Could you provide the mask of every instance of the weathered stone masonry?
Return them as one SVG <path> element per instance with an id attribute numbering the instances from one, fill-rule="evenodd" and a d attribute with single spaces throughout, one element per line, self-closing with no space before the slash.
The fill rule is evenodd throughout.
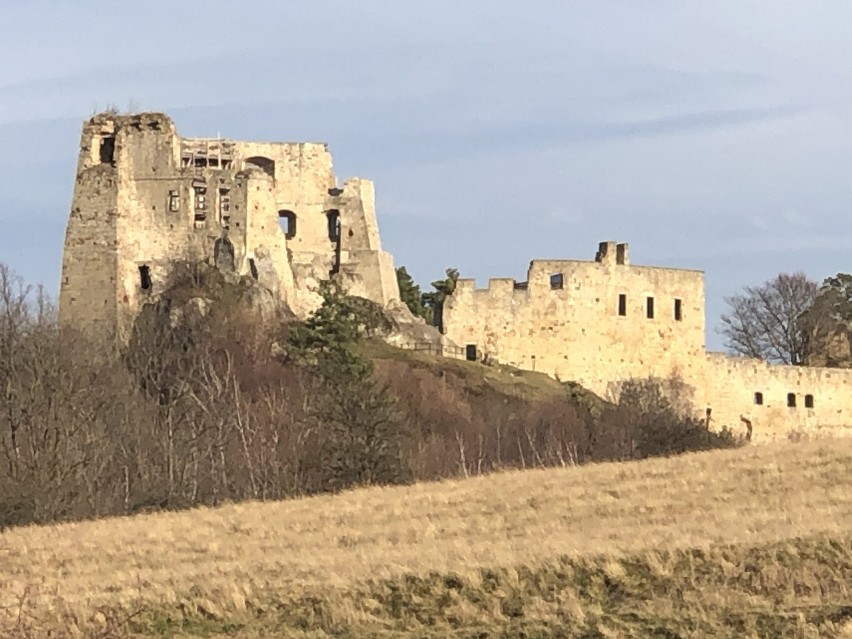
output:
<path id="1" fill-rule="evenodd" d="M 156 299 L 176 261 L 208 261 L 239 274 L 251 276 L 299 316 L 306 317 L 319 303 L 317 283 L 334 273 L 351 293 L 390 307 L 401 307 L 392 257 L 381 249 L 371 181 L 354 178 L 339 185 L 333 172 L 331 156 L 325 144 L 240 142 L 216 138 L 182 139 L 166 114 L 147 113 L 122 116 L 101 113 L 84 123 L 73 200 L 67 229 L 60 294 L 60 319 L 117 344 L 126 343 L 133 321 L 146 301 Z M 852 432 L 852 369 L 772 366 L 760 361 L 705 352 L 704 274 L 698 271 L 631 265 L 627 244 L 601 243 L 594 261 L 533 260 L 525 282 L 492 278 L 487 289 L 477 289 L 474 281 L 461 279 L 443 309 L 444 340 L 463 347 L 471 359 L 485 358 L 577 382 L 603 396 L 615 399 L 625 379 L 647 377 L 678 378 L 691 387 L 695 413 L 716 428 L 727 426 L 741 431 L 749 424 L 756 440 L 784 436 L 792 432 Z"/>
<path id="2" fill-rule="evenodd" d="M 386 305 L 399 297 L 392 257 L 381 249 L 371 181 L 354 178 L 339 186 L 332 170 L 332 158 L 325 144 L 240 142 L 216 138 L 190 139 L 179 137 L 172 121 L 162 113 L 126 115 L 102 114 L 91 118 L 83 127 L 75 188 L 66 235 L 60 296 L 60 318 L 117 343 L 126 342 L 132 323 L 143 303 L 159 294 L 175 262 L 211 260 L 242 275 L 250 274 L 302 318 L 317 306 L 316 283 L 334 273 L 352 293 Z"/>
<path id="3" fill-rule="evenodd" d="M 530 265 L 527 282 L 492 278 L 487 289 L 477 289 L 474 280 L 459 280 L 455 292 L 444 302 L 443 325 L 448 339 L 465 347 L 470 356 L 489 358 L 524 369 L 544 372 L 563 380 L 574 380 L 605 398 L 615 399 L 624 380 L 645 377 L 678 378 L 691 387 L 696 415 L 709 420 L 712 427 L 728 426 L 742 433 L 750 423 L 756 440 L 778 437 L 794 432 L 852 431 L 852 370 L 771 365 L 758 360 L 732 357 L 705 351 L 704 275 L 698 271 L 630 265 L 627 244 L 601 243 L 595 261 L 559 260 L 534 260 Z"/>

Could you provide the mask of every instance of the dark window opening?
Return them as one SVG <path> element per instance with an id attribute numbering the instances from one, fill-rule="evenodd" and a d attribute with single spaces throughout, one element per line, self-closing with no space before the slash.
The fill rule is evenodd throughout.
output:
<path id="1" fill-rule="evenodd" d="M 763 405 L 763 393 L 761 392 L 755 392 L 754 395 L 754 403 L 757 405 Z"/>
<path id="2" fill-rule="evenodd" d="M 170 190 L 168 200 L 168 208 L 170 212 L 175 212 L 179 211 L 180 207 L 180 198 L 178 190 Z"/>
<path id="3" fill-rule="evenodd" d="M 810 409 L 814 408 L 814 399 L 813 395 L 809 394 L 805 394 L 805 407 Z"/>
<path id="4" fill-rule="evenodd" d="M 255 280 L 257 280 L 259 276 L 258 270 L 255 262 L 254 259 L 250 258 L 249 261 L 249 267 L 251 275 Z"/>
<path id="5" fill-rule="evenodd" d="M 550 285 L 552 290 L 556 290 L 563 289 L 564 285 L 564 277 L 562 273 L 556 273 L 550 275 Z"/>
<path id="6" fill-rule="evenodd" d="M 626 294 L 619 294 L 618 305 L 618 316 L 626 316 L 627 312 L 627 298 Z"/>
<path id="7" fill-rule="evenodd" d="M 682 321 L 682 299 L 674 299 L 674 319 L 677 321 Z"/>
<path id="8" fill-rule="evenodd" d="M 293 211 L 285 210 L 278 211 L 279 219 L 279 224 L 287 239 L 291 239 L 296 236 L 296 215 Z"/>
<path id="9" fill-rule="evenodd" d="M 477 361 L 477 346 L 474 344 L 467 344 L 465 350 L 466 361 Z"/>
<path id="10" fill-rule="evenodd" d="M 654 297 L 647 297 L 646 302 L 646 316 L 649 320 L 654 318 Z"/>
<path id="11" fill-rule="evenodd" d="M 152 283 L 149 266 L 145 265 L 139 266 L 140 281 L 140 285 L 141 289 L 146 291 L 150 290 Z"/>
<path id="12" fill-rule="evenodd" d="M 787 398 L 787 406 L 791 408 L 797 407 L 796 406 L 796 397 L 795 393 L 788 393 Z"/>
<path id="13" fill-rule="evenodd" d="M 330 241 L 334 242 L 338 242 L 340 238 L 340 232 L 341 228 L 339 211 L 334 209 L 326 212 L 328 224 L 328 236 Z"/>
<path id="14" fill-rule="evenodd" d="M 100 142 L 99 157 L 101 163 L 110 164 L 114 162 L 115 146 L 115 136 L 102 137 Z"/>

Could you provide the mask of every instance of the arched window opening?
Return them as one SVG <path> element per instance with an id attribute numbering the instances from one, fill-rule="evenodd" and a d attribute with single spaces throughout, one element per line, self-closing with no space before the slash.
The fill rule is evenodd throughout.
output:
<path id="1" fill-rule="evenodd" d="M 279 224 L 287 239 L 291 239 L 295 237 L 297 228 L 296 219 L 297 221 L 296 215 L 293 211 L 285 210 L 281 210 L 278 212 L 279 218 Z"/>
<path id="2" fill-rule="evenodd" d="M 328 224 L 328 236 L 330 241 L 337 242 L 340 240 L 340 232 L 341 228 L 340 221 L 340 214 L 338 210 L 333 209 L 326 212 Z"/>
<path id="3" fill-rule="evenodd" d="M 788 393 L 787 398 L 787 406 L 791 408 L 797 407 L 796 406 L 796 394 L 794 393 Z"/>
<path id="4" fill-rule="evenodd" d="M 261 156 L 255 156 L 245 159 L 245 169 L 258 169 L 264 172 L 271 177 L 275 178 L 275 161 L 269 158 Z"/>

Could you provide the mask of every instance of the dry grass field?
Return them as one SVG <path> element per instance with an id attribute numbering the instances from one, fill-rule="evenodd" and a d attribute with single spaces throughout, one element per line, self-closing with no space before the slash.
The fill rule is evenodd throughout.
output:
<path id="1" fill-rule="evenodd" d="M 217 508 L 10 530 L 0 533 L 0 636 L 43 637 L 51 627 L 59 636 L 266 637 L 551 637 L 852 636 L 852 439 L 757 446 L 640 462 L 497 474 L 473 479 L 386 489 L 374 488 L 276 503 L 245 503 Z"/>

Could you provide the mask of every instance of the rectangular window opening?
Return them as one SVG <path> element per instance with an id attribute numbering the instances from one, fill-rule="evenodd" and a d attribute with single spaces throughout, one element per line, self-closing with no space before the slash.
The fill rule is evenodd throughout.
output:
<path id="1" fill-rule="evenodd" d="M 763 405 L 763 393 L 761 392 L 755 392 L 754 395 L 754 404 L 759 405 Z"/>
<path id="2" fill-rule="evenodd" d="M 114 136 L 107 136 L 100 139 L 99 158 L 101 163 L 108 164 L 114 163 L 115 145 L 116 140 Z"/>
<path id="3" fill-rule="evenodd" d="M 806 393 L 804 402 L 806 408 L 810 408 L 810 409 L 814 408 L 814 396 L 811 394 L 807 394 Z"/>
<path id="4" fill-rule="evenodd" d="M 626 294 L 619 294 L 618 305 L 618 316 L 626 316 L 627 312 L 627 298 Z"/>
<path id="5" fill-rule="evenodd" d="M 219 210 L 220 220 L 223 225 L 225 225 L 226 221 L 229 217 L 230 207 L 230 189 L 219 189 Z"/>
<path id="6" fill-rule="evenodd" d="M 562 273 L 556 273 L 550 275 L 550 286 L 552 290 L 559 290 L 563 289 L 564 285 L 564 277 Z"/>
<path id="7" fill-rule="evenodd" d="M 180 196 L 178 190 L 170 190 L 168 200 L 168 210 L 171 212 L 175 212 L 179 211 L 180 207 Z"/>
<path id="8" fill-rule="evenodd" d="M 787 407 L 793 408 L 796 407 L 796 394 L 794 393 L 788 393 L 787 396 Z"/>
<path id="9" fill-rule="evenodd" d="M 647 297 L 646 302 L 646 316 L 649 320 L 654 318 L 654 297 Z"/>
<path id="10" fill-rule="evenodd" d="M 150 290 L 152 283 L 150 272 L 150 269 L 148 265 L 140 265 L 139 268 L 140 282 L 140 286 L 142 290 L 146 291 Z"/>
<path id="11" fill-rule="evenodd" d="M 468 344 L 465 349 L 466 361 L 477 361 L 477 346 L 474 344 Z"/>
<path id="12" fill-rule="evenodd" d="M 677 321 L 682 321 L 682 299 L 674 299 L 674 319 Z"/>
<path id="13" fill-rule="evenodd" d="M 206 198 L 206 188 L 202 187 L 194 187 L 195 197 L 195 221 L 204 221 L 206 218 L 207 203 Z"/>

